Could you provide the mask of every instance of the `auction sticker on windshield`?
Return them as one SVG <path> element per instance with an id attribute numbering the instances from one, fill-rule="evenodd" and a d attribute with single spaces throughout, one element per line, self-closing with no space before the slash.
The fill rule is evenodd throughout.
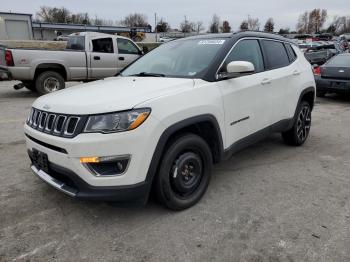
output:
<path id="1" fill-rule="evenodd" d="M 219 40 L 215 39 L 217 40 L 202 40 L 198 42 L 198 45 L 221 45 L 226 41 L 224 40 Z"/>

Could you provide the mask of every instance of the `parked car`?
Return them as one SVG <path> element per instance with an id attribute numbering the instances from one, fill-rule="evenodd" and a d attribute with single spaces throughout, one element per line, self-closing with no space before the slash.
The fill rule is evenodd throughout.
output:
<path id="1" fill-rule="evenodd" d="M 117 75 L 116 74 L 122 69 L 138 58 L 143 54 L 142 50 L 131 40 L 121 36 L 98 33 L 86 32 L 70 34 L 67 44 L 66 50 L 50 50 L 28 49 L 7 49 L 1 53 L 0 66 L 9 73 L 11 79 L 23 81 L 21 85 L 15 85 L 15 89 L 25 87 L 33 91 L 37 91 L 41 94 L 47 94 L 65 88 L 65 81 L 89 81 Z"/>
<path id="2" fill-rule="evenodd" d="M 337 54 L 337 51 L 334 44 L 328 45 L 330 44 L 327 45 L 317 46 L 307 49 L 304 54 L 306 58 L 310 63 L 310 64 L 319 66 L 323 64 L 327 61 L 332 57 Z"/>
<path id="3" fill-rule="evenodd" d="M 68 41 L 69 37 L 69 35 L 61 35 L 59 36 L 58 36 L 53 40 L 58 41 Z"/>
<path id="4" fill-rule="evenodd" d="M 148 53 L 121 72 L 119 76 L 83 85 L 41 97 L 36 100 L 24 127 L 28 152 L 32 162 L 31 169 L 39 177 L 52 186 L 70 196 L 80 199 L 91 199 L 109 201 L 132 201 L 145 203 L 152 188 L 159 201 L 169 208 L 179 210 L 191 207 L 201 199 L 209 184 L 213 164 L 229 158 L 232 154 L 274 132 L 281 132 L 284 140 L 289 145 L 300 146 L 305 142 L 310 132 L 312 112 L 316 90 L 312 68 L 299 49 L 288 39 L 271 34 L 252 32 L 242 32 L 233 34 L 216 34 L 191 37 L 166 43 Z"/>
<path id="5" fill-rule="evenodd" d="M 298 45 L 300 49 L 304 52 L 305 52 L 309 49 L 315 47 L 317 47 L 323 45 L 320 43 L 314 42 L 311 42 L 307 43 L 303 43 Z"/>
<path id="6" fill-rule="evenodd" d="M 315 77 L 317 88 L 317 96 L 322 97 L 326 95 L 326 93 L 350 93 L 350 53 L 343 53 L 334 57 L 324 64 L 323 66 L 317 67 L 314 70 Z"/>
<path id="7" fill-rule="evenodd" d="M 161 38 L 160 36 L 159 42 L 168 42 L 173 40 L 175 39 L 166 36 L 162 36 Z"/>

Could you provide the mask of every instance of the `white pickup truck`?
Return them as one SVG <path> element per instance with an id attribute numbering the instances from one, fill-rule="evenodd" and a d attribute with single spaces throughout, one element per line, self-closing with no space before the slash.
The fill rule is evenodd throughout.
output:
<path id="1" fill-rule="evenodd" d="M 3 78 L 22 81 L 22 83 L 15 86 L 15 89 L 25 87 L 40 94 L 47 94 L 65 88 L 65 81 L 89 81 L 117 75 L 116 74 L 122 69 L 141 56 L 144 52 L 131 40 L 121 36 L 90 32 L 82 32 L 70 35 L 65 50 L 19 49 L 3 49 L 0 53 L 0 67 Z"/>

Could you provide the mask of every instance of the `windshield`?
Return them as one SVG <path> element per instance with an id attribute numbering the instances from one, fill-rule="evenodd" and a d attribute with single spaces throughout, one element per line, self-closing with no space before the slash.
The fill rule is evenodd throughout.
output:
<path id="1" fill-rule="evenodd" d="M 221 39 L 192 39 L 169 42 L 160 46 L 149 53 L 142 57 L 123 71 L 120 75 L 124 76 L 162 76 L 173 77 L 196 78 L 200 78 L 205 72 L 224 43 L 226 39 Z"/>

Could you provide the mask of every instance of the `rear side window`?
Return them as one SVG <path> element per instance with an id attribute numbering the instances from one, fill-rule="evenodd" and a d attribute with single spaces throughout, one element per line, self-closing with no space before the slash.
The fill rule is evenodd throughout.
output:
<path id="1" fill-rule="evenodd" d="M 260 46 L 257 40 L 242 40 L 236 45 L 227 58 L 225 62 L 225 66 L 229 63 L 233 61 L 245 61 L 250 62 L 254 65 L 255 69 L 255 72 L 260 72 L 264 71 L 264 64 Z"/>
<path id="2" fill-rule="evenodd" d="M 102 39 L 98 39 L 92 40 L 93 52 L 108 53 L 113 53 L 113 43 L 112 38 L 100 38 Z"/>
<path id="3" fill-rule="evenodd" d="M 288 55 L 283 43 L 275 41 L 266 40 L 262 40 L 262 44 L 267 64 L 267 69 L 272 70 L 270 69 L 275 69 L 287 66 L 290 64 Z"/>
<path id="4" fill-rule="evenodd" d="M 297 57 L 297 56 L 294 50 L 290 44 L 285 44 L 286 49 L 289 57 L 289 59 L 291 63 L 295 61 Z"/>
<path id="5" fill-rule="evenodd" d="M 77 50 L 85 50 L 85 37 L 83 36 L 69 36 L 66 48 L 68 49 Z"/>

